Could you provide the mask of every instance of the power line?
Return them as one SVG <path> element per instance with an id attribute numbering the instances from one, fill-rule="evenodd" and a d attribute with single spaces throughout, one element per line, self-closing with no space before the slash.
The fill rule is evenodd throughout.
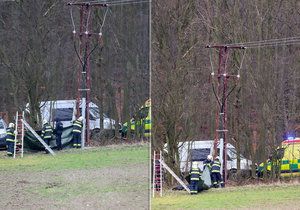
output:
<path id="1" fill-rule="evenodd" d="M 287 45 L 298 44 L 300 41 L 300 37 L 296 36 L 298 37 L 291 37 L 276 39 L 263 40 L 259 41 L 245 42 L 236 43 L 228 44 L 224 45 L 230 47 L 237 46 L 241 46 L 246 48 L 263 47 L 270 47 L 274 46 Z"/>
<path id="2" fill-rule="evenodd" d="M 145 3 L 149 3 L 152 1 L 150 0 L 139 0 L 141 1 L 135 0 L 122 0 L 118 1 L 94 1 L 78 2 L 73 2 L 68 4 L 73 5 L 92 5 L 107 6 L 117 6 L 121 5 L 136 4 Z"/>
<path id="3" fill-rule="evenodd" d="M 277 47 L 281 46 L 294 45 L 300 44 L 300 40 L 292 42 L 273 43 L 261 45 L 255 45 L 243 46 L 246 48 L 256 48 L 271 47 L 275 47 L 279 46 Z"/>

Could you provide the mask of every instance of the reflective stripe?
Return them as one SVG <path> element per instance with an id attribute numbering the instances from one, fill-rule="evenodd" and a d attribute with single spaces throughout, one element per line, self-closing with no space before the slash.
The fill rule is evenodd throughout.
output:
<path id="1" fill-rule="evenodd" d="M 52 132 L 52 129 L 46 129 L 45 132 Z"/>
<path id="2" fill-rule="evenodd" d="M 8 132 L 5 133 L 8 135 L 14 135 L 14 133 Z"/>
<path id="3" fill-rule="evenodd" d="M 44 139 L 53 138 L 50 136 L 44 136 Z"/>
<path id="4" fill-rule="evenodd" d="M 13 139 L 6 139 L 6 141 L 11 142 L 15 142 L 15 140 Z"/>
<path id="5" fill-rule="evenodd" d="M 192 171 L 191 174 L 196 174 L 200 175 L 200 172 L 196 171 Z"/>
<path id="6" fill-rule="evenodd" d="M 73 132 L 81 133 L 81 130 L 75 130 L 77 129 L 73 130 Z"/>
<path id="7" fill-rule="evenodd" d="M 211 166 L 215 166 L 220 167 L 221 165 L 217 163 L 215 163 Z"/>
<path id="8" fill-rule="evenodd" d="M 201 179 L 197 178 L 191 178 L 191 180 L 194 180 L 199 181 Z"/>
<path id="9" fill-rule="evenodd" d="M 82 125 L 76 122 L 72 125 L 74 125 L 79 126 L 81 129 Z"/>

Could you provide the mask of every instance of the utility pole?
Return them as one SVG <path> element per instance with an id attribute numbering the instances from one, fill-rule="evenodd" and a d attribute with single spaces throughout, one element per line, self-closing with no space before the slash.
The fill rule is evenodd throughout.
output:
<path id="1" fill-rule="evenodd" d="M 99 44 L 101 43 L 102 35 L 101 31 L 103 24 L 102 25 L 99 33 L 93 33 L 91 28 L 92 22 L 92 11 L 94 7 L 108 7 L 108 5 L 103 3 L 91 2 L 69 2 L 68 5 L 71 6 L 71 16 L 73 27 L 73 32 L 74 44 L 75 50 L 80 61 L 80 65 L 77 74 L 77 88 L 76 111 L 77 109 L 76 115 L 77 119 L 80 115 L 80 102 L 82 98 L 86 99 L 85 107 L 86 127 L 85 137 L 85 141 L 87 145 L 90 143 L 90 130 L 89 121 L 90 123 L 89 114 L 89 106 L 91 99 L 91 80 L 90 57 L 91 53 L 96 49 L 97 45 L 91 49 L 91 42 L 92 36 L 97 36 Z M 72 7 L 75 7 L 79 8 L 80 17 L 80 21 L 79 32 L 76 31 L 72 11 Z M 76 46 L 76 39 L 79 40 L 79 51 L 77 51 Z"/>
<path id="2" fill-rule="evenodd" d="M 218 69 L 216 74 L 213 70 L 211 73 L 212 79 L 213 82 L 215 80 L 217 87 L 214 91 L 218 103 L 217 103 L 215 123 L 215 127 L 214 152 L 214 157 L 218 154 L 217 148 L 217 144 L 220 139 L 223 139 L 223 154 L 222 161 L 223 169 L 222 174 L 224 181 L 225 185 L 227 178 L 227 146 L 228 138 L 227 115 L 227 101 L 228 97 L 235 87 L 228 91 L 229 87 L 229 78 L 239 79 L 241 75 L 237 74 L 232 74 L 227 70 L 228 64 L 229 54 L 230 50 L 239 49 L 246 49 L 242 46 L 238 46 L 216 45 L 208 45 L 207 48 L 214 48 L 218 50 L 219 56 Z"/>

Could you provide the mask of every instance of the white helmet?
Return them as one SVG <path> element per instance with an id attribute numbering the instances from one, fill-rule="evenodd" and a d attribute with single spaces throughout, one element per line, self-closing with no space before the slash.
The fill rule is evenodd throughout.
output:
<path id="1" fill-rule="evenodd" d="M 48 121 L 44 119 L 43 121 L 43 125 L 46 125 L 44 124 L 48 123 Z"/>
<path id="2" fill-rule="evenodd" d="M 8 125 L 9 128 L 14 128 L 15 126 L 15 124 L 13 123 L 9 123 L 9 127 Z"/>
<path id="3" fill-rule="evenodd" d="M 81 122 L 83 121 L 83 117 L 81 116 L 77 119 Z"/>
<path id="4" fill-rule="evenodd" d="M 208 160 L 212 160 L 213 159 L 212 155 L 208 155 L 207 158 Z"/>
<path id="5" fill-rule="evenodd" d="M 192 168 L 198 168 L 198 163 L 194 161 L 193 163 L 192 161 Z"/>

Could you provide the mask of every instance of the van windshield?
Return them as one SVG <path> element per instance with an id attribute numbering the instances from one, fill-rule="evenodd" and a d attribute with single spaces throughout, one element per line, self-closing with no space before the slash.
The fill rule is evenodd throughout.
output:
<path id="1" fill-rule="evenodd" d="M 199 149 L 191 149 L 191 161 L 202 161 L 206 160 L 207 157 L 210 153 L 210 148 L 203 148 Z"/>
<path id="2" fill-rule="evenodd" d="M 73 108 L 56 108 L 58 109 L 53 109 L 54 118 L 53 118 L 54 120 L 65 121 L 72 121 L 73 113 Z"/>
<path id="3" fill-rule="evenodd" d="M 93 116 L 95 116 L 96 119 L 100 118 L 100 116 L 99 109 L 95 107 L 90 107 L 90 112 L 91 112 Z M 103 117 L 106 118 L 108 118 L 106 114 L 103 113 Z"/>
<path id="4" fill-rule="evenodd" d="M 233 159 L 236 159 L 237 157 L 237 151 L 233 148 L 228 148 L 228 156 Z M 243 159 L 245 159 L 245 157 L 241 154 L 240 153 L 240 158 Z"/>

